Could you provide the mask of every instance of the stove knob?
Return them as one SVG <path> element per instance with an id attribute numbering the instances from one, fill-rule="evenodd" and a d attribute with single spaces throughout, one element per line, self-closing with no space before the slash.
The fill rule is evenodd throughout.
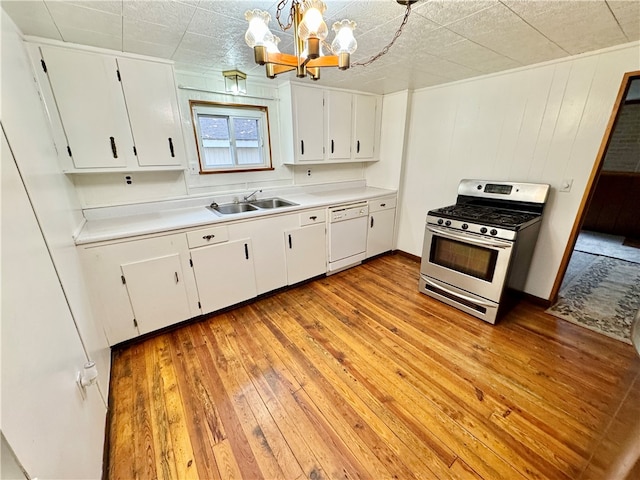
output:
<path id="1" fill-rule="evenodd" d="M 437 222 L 440 226 L 441 225 L 444 223 L 443 219 L 438 219 Z"/>
<path id="2" fill-rule="evenodd" d="M 461 224 L 463 225 L 461 226 L 463 230 L 467 230 L 469 228 L 468 224 L 464 223 L 465 224 Z"/>
<path id="3" fill-rule="evenodd" d="M 482 227 L 480 230 L 480 233 L 485 234 L 487 233 L 488 229 L 486 227 Z"/>
<path id="4" fill-rule="evenodd" d="M 449 226 L 451 225 L 451 221 L 448 220 L 445 222 L 445 226 Z"/>
<path id="5" fill-rule="evenodd" d="M 490 232 L 490 234 L 494 236 L 498 234 L 496 233 L 498 233 L 496 229 L 492 229 Z"/>

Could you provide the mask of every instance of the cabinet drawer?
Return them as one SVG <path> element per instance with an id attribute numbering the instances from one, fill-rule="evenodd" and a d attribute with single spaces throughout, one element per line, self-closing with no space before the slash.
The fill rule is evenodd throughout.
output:
<path id="1" fill-rule="evenodd" d="M 228 241 L 228 230 L 227 226 L 218 226 L 216 227 L 212 227 L 187 233 L 187 240 L 189 248 L 194 248 Z"/>
<path id="2" fill-rule="evenodd" d="M 325 223 L 326 217 L 326 209 L 319 210 L 306 212 L 299 214 L 300 226 L 310 225 L 315 224 L 321 223 Z"/>
<path id="3" fill-rule="evenodd" d="M 390 197 L 385 197 L 377 199 L 371 200 L 369 202 L 369 212 L 372 213 L 378 211 L 396 208 L 396 196 L 388 196 Z"/>

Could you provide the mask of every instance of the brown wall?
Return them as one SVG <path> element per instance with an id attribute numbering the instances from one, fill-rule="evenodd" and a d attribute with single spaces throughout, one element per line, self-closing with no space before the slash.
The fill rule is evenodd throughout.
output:
<path id="1" fill-rule="evenodd" d="M 582 227 L 583 229 L 623 236 L 640 240 L 640 173 L 623 173 L 602 171 L 599 178 L 594 195 Z"/>

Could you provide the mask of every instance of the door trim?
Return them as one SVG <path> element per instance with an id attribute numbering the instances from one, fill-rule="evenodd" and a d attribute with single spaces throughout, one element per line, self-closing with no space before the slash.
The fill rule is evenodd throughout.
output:
<path id="1" fill-rule="evenodd" d="M 622 105 L 631 81 L 636 78 L 640 78 L 640 70 L 625 73 L 624 75 L 606 128 L 582 199 L 571 231 L 549 299 L 550 303 L 553 304 L 557 301 L 558 294 L 563 280 L 582 225 L 595 191 L 602 167 L 605 155 L 611 140 L 612 132 L 614 131 L 619 115 L 620 109 Z"/>

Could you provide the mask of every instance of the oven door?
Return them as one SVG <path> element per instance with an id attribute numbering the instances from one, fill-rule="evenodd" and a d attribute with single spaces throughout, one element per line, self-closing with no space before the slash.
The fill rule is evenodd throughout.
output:
<path id="1" fill-rule="evenodd" d="M 425 231 L 421 267 L 421 274 L 454 287 L 461 290 L 497 303 L 500 299 L 508 272 L 509 262 L 513 247 L 513 242 L 492 238 L 487 238 L 474 234 L 427 224 Z"/>

